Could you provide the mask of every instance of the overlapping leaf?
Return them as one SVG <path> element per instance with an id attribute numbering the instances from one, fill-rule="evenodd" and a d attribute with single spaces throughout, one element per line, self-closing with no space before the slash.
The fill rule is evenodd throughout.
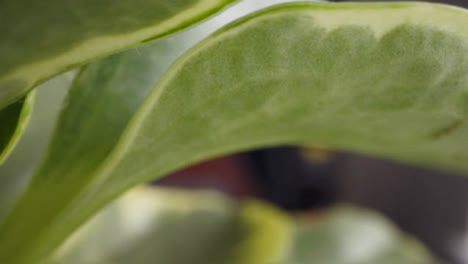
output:
<path id="1" fill-rule="evenodd" d="M 17 143 L 26 128 L 32 113 L 34 101 L 35 93 L 34 91 L 27 96 L 22 100 L 18 101 L 4 109 L 0 110 L 0 165 L 2 165 Z"/>
<path id="2" fill-rule="evenodd" d="M 157 38 L 179 30 L 213 13 L 233 1 L 231 0 L 179 0 L 163 1 L 141 0 L 128 1 L 124 0 L 107 0 L 98 2 L 87 0 L 55 0 L 46 2 L 26 0 L 5 0 L 0 2 L 0 109 L 19 99 L 36 84 L 52 76 L 84 62 L 128 48 L 150 38 Z"/>
<path id="3" fill-rule="evenodd" d="M 42 206 L 36 207 L 30 211 L 30 215 L 41 214 L 40 218 L 28 223 L 21 229 L 24 233 L 24 237 L 47 236 L 47 233 L 39 233 L 40 228 L 48 222 L 52 223 L 55 216 L 81 189 L 94 179 L 93 174 L 112 149 L 126 127 L 127 123 L 145 97 L 155 85 L 157 80 L 175 59 L 209 33 L 233 17 L 242 15 L 252 8 L 251 3 L 244 2 L 220 16 L 213 19 L 203 25 L 165 40 L 147 44 L 126 52 L 107 58 L 83 68 L 73 84 L 59 120 L 56 132 L 41 171 L 36 178 L 40 182 L 44 181 L 44 176 L 57 175 L 71 179 L 55 187 L 47 184 L 42 187 L 37 187 L 34 180 L 31 188 L 37 189 L 45 188 L 30 197 L 41 204 L 56 204 L 48 210 Z M 71 225 L 70 231 L 61 233 L 61 238 L 52 243 L 41 240 L 40 245 L 44 251 L 44 244 L 51 248 L 55 247 L 77 226 Z M 57 200 L 57 194 L 61 190 L 69 190 L 61 194 L 62 199 Z M 56 236 L 60 233 L 53 228 L 49 231 Z M 47 197 L 37 194 L 42 192 L 49 193 Z M 32 246 L 25 243 L 20 243 L 25 247 Z M 90 147 L 94 150 L 89 152 Z"/>
<path id="4" fill-rule="evenodd" d="M 53 130 L 55 121 L 61 108 L 61 104 L 74 77 L 76 71 L 71 71 L 53 78 L 37 87 L 34 103 L 34 110 L 28 125 L 16 146 L 7 159 L 0 167 L 0 221 L 2 219 L 24 190 L 35 169 L 38 165 L 47 146 Z"/>
<path id="5" fill-rule="evenodd" d="M 163 67 L 164 52 L 171 48 L 168 43 L 143 46 L 135 50 L 112 56 L 101 61 L 87 66 L 78 74 L 71 87 L 63 109 L 45 161 L 32 181 L 28 190 L 22 198 L 41 205 L 33 208 L 26 209 L 29 216 L 36 215 L 33 221 L 25 221 L 19 232 L 15 231 L 17 239 L 23 241 L 16 252 L 23 251 L 29 253 L 19 256 L 25 258 L 25 263 L 32 261 L 40 257 L 42 252 L 49 252 L 61 242 L 70 232 L 56 232 L 55 226 L 50 226 L 54 219 L 95 177 L 95 171 L 112 150 L 132 116 L 156 83 L 158 67 Z M 43 240 L 39 242 L 29 238 L 47 236 L 47 241 Z M 41 234 L 41 228 L 47 226 L 53 229 Z M 0 243 L 3 249 L 11 244 Z M 36 246 L 40 248 L 35 251 L 28 248 Z M 60 183 L 54 180 L 61 177 Z M 23 233 L 22 238 L 19 239 L 19 233 Z M 13 259 L 9 255 L 6 259 Z"/>
<path id="6" fill-rule="evenodd" d="M 468 172 L 468 124 L 465 120 L 468 113 L 468 32 L 465 26 L 468 21 L 466 10 L 437 5 L 425 4 L 308 4 L 287 5 L 266 10 L 234 23 L 208 38 L 179 59 L 159 82 L 140 107 L 142 101 L 156 80 L 155 75 L 147 75 L 153 65 L 151 49 L 138 49 L 131 55 L 120 55 L 88 67 L 81 73 L 71 94 L 49 154 L 43 166 L 34 179 L 29 190 L 0 228 L 0 260 L 8 260 L 12 263 L 27 263 L 37 256 L 44 257 L 75 228 L 100 207 L 133 185 L 158 177 L 189 164 L 222 154 L 258 147 L 279 144 L 310 144 L 377 155 L 405 162 Z"/>

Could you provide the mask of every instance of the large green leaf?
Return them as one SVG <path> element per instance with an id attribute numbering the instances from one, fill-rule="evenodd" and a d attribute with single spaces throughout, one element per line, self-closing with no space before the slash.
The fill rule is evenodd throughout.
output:
<path id="1" fill-rule="evenodd" d="M 387 263 L 396 264 L 430 264 L 432 260 L 420 243 L 402 234 L 388 221 L 375 213 L 351 207 L 340 206 L 326 211 L 323 215 L 317 214 L 309 220 L 302 217 L 295 221 L 283 212 L 265 203 L 250 201 L 238 204 L 217 193 L 202 191 L 186 191 L 162 189 L 139 188 L 131 191 L 101 212 L 68 240 L 55 255 L 54 264 L 113 264 L 117 263 L 140 264 L 156 263 L 173 264 L 199 263 L 208 264 L 226 263 L 233 264 L 302 264 L 309 263 L 332 264 L 364 264 Z"/>
<path id="2" fill-rule="evenodd" d="M 98 57 L 104 56 L 129 47 L 151 38 L 158 38 L 183 28 L 215 12 L 234 0 L 173 0 L 169 1 L 135 0 L 131 1 L 121 0 L 102 0 L 98 2 L 90 0 L 52 0 L 47 2 L 26 0 L 2 0 L 0 6 L 0 109 L 22 97 L 29 90 L 39 82 L 72 67 Z"/>
<path id="3" fill-rule="evenodd" d="M 35 91 L 32 91 L 23 99 L 15 103 L 10 105 L 6 108 L 0 110 L 0 166 L 4 162 L 16 145 L 26 128 L 32 113 L 35 95 Z"/>
<path id="4" fill-rule="evenodd" d="M 38 243 L 41 253 L 36 254 L 44 255 L 58 245 L 81 221 L 70 222 L 66 232 L 56 232 L 55 228 L 50 229 L 51 234 L 40 229 L 47 225 L 54 226 L 54 217 L 95 178 L 93 174 L 115 145 L 130 119 L 150 90 L 154 88 L 157 80 L 176 58 L 202 38 L 234 16 L 239 16 L 252 8 L 252 2 L 248 3 L 244 2 L 202 25 L 167 39 L 143 45 L 135 49 L 118 54 L 89 65 L 83 68 L 72 86 L 58 122 L 55 134 L 44 163 L 34 179 L 30 188 L 34 194 L 26 195 L 23 199 L 40 205 L 27 209 L 28 218 L 33 217 L 35 221 L 25 221 L 20 228 L 22 235 L 16 232 L 15 237 L 21 247 L 9 252 L 27 251 L 29 254 L 16 254 L 16 256 L 30 255 L 35 261 L 39 258 L 29 248 Z M 62 181 L 60 185 L 44 183 L 44 179 L 50 177 L 66 177 L 73 180 Z M 43 237 L 39 242 L 33 242 L 32 237 Z M 47 239 L 49 235 L 54 237 L 53 241 Z M 11 239 L 8 244 L 14 246 Z M 82 221 L 87 214 L 83 214 Z"/>
<path id="5" fill-rule="evenodd" d="M 263 11 L 234 23 L 208 38 L 179 59 L 159 82 L 142 106 L 138 107 L 157 79 L 156 75 L 148 75 L 157 65 L 151 58 L 157 57 L 151 48 L 142 48 L 87 67 L 78 77 L 65 108 L 48 156 L 26 193 L 0 228 L 0 260 L 15 264 L 24 263 L 46 256 L 74 229 L 99 208 L 133 185 L 159 177 L 183 166 L 226 153 L 275 144 L 308 144 L 372 154 L 407 162 L 467 172 L 468 142 L 467 102 L 468 94 L 468 32 L 465 26 L 468 19 L 466 10 L 437 5 L 425 4 L 304 4 L 281 6 Z"/>

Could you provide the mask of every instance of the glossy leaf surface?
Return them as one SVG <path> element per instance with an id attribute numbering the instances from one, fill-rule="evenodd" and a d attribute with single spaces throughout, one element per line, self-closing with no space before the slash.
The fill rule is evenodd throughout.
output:
<path id="1" fill-rule="evenodd" d="M 15 146 L 19 140 L 22 134 L 25 130 L 28 124 L 30 118 L 32 114 L 35 95 L 34 91 L 27 96 L 23 99 L 11 105 L 4 109 L 0 110 L 0 164 L 1 166 Z"/>
<path id="2" fill-rule="evenodd" d="M 70 94 L 68 107 L 64 111 L 47 159 L 25 195 L 0 228 L 0 260 L 9 260 L 15 264 L 49 254 L 68 234 L 99 208 L 135 184 L 159 177 L 184 166 L 219 155 L 254 148 L 279 144 L 298 144 L 315 145 L 376 155 L 411 163 L 468 172 L 467 122 L 468 64 L 467 29 L 468 13 L 464 10 L 445 6 L 419 3 L 379 4 L 287 4 L 266 10 L 234 23 L 213 35 L 182 56 L 163 77 L 142 104 L 138 107 L 158 78 L 146 76 L 151 70 L 151 50 L 137 49 L 128 64 L 112 58 L 86 68 L 78 77 L 75 87 L 83 87 Z"/>
<path id="3" fill-rule="evenodd" d="M 256 201 L 249 201 L 242 204 L 238 204 L 215 192 L 141 188 L 130 192 L 101 212 L 68 240 L 55 257 L 55 264 L 73 264 L 77 263 L 98 264 L 124 263 L 139 264 L 155 263 L 176 264 L 194 263 L 213 264 L 229 263 L 234 264 L 299 264 L 308 263 L 341 264 L 395 263 L 404 264 L 432 264 L 432 259 L 419 242 L 405 236 L 384 218 L 372 212 L 356 208 L 340 206 L 324 213 L 296 220 L 270 205 Z"/>
<path id="4" fill-rule="evenodd" d="M 217 11 L 233 0 L 179 0 L 163 1 L 141 0 L 132 1 L 118 0 L 93 1 L 87 0 L 55 0 L 46 2 L 25 0 L 6 0 L 0 2 L 0 71 L 0 110 L 20 98 L 29 90 L 38 83 L 70 68 L 95 58 L 100 57 L 128 48 L 151 38 L 157 38 L 179 30 Z"/>

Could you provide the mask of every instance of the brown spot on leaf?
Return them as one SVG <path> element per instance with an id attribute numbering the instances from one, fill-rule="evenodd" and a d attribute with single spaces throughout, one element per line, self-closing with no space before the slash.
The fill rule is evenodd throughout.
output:
<path id="1" fill-rule="evenodd" d="M 468 120 L 468 118 L 464 118 L 456 121 L 449 126 L 446 127 L 440 130 L 436 133 L 434 134 L 434 138 L 439 139 L 450 135 L 459 128 L 461 127 L 464 122 Z"/>

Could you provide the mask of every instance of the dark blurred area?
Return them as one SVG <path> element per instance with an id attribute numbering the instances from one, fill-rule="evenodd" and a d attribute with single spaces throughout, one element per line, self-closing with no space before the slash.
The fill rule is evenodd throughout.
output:
<path id="1" fill-rule="evenodd" d="M 394 162 L 345 153 L 334 153 L 321 149 L 285 147 L 278 147 L 234 155 L 207 162 L 181 171 L 156 183 L 157 184 L 182 186 L 192 188 L 210 188 L 217 189 L 239 198 L 254 196 L 267 200 L 285 209 L 293 212 L 319 209 L 336 202 L 347 202 L 378 210 L 390 218 L 404 230 L 416 236 L 424 242 L 436 256 L 450 263 L 462 264 L 468 262 L 468 179 L 455 174 L 403 165 Z M 468 1 L 453 0 L 451 1 L 428 1 L 445 3 L 468 7 Z"/>

